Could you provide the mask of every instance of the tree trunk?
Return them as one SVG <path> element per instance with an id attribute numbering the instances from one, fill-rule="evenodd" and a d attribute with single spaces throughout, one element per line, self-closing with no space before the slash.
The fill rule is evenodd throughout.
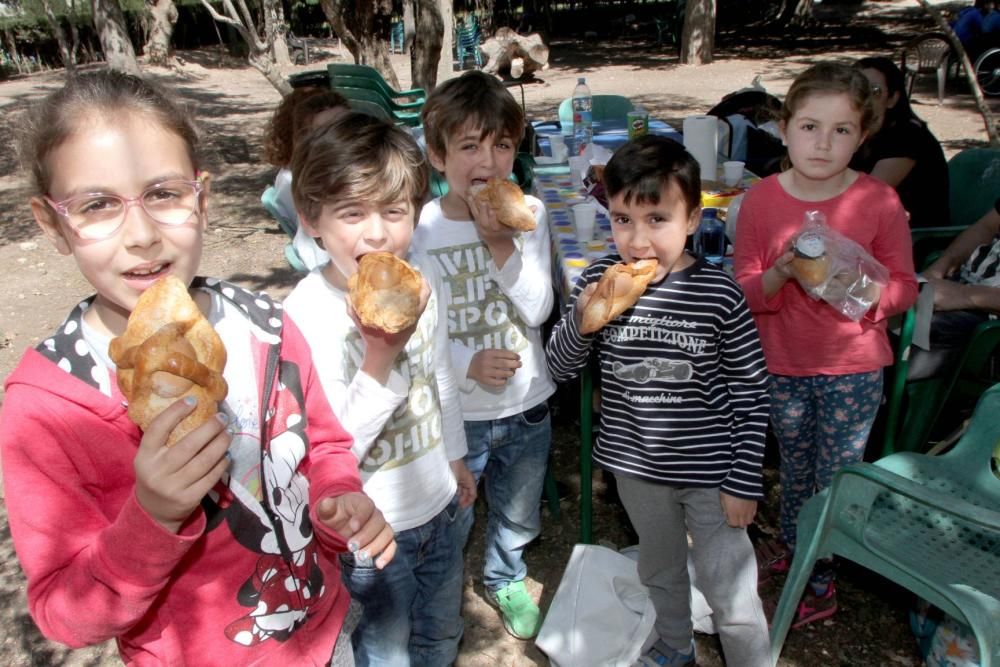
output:
<path id="1" fill-rule="evenodd" d="M 713 57 L 716 14 L 716 0 L 688 0 L 686 7 L 680 52 L 680 63 L 698 65 L 711 63 Z"/>
<path id="2" fill-rule="evenodd" d="M 61 59 L 64 67 L 68 73 L 72 73 L 75 65 L 73 49 L 70 43 L 67 39 L 66 33 L 51 7 L 49 0 L 41 0 L 43 12 L 57 42 Z"/>
<path id="3" fill-rule="evenodd" d="M 939 29 L 947 35 L 954 51 L 960 58 L 964 73 L 968 81 L 978 109 L 982 117 L 990 142 L 990 146 L 994 148 L 1000 147 L 1000 133 L 998 133 L 997 122 L 989 106 L 986 102 L 972 63 L 962 44 L 946 19 L 937 8 L 930 5 L 927 0 L 916 0 L 920 5 L 929 13 L 938 25 Z"/>
<path id="4" fill-rule="evenodd" d="M 404 26 L 404 32 L 403 53 L 411 53 L 411 68 L 412 66 L 412 48 L 415 42 L 416 19 L 415 16 L 415 5 L 418 0 L 404 0 L 403 22 Z"/>
<path id="5" fill-rule="evenodd" d="M 68 5 L 69 10 L 67 17 L 70 30 L 71 44 L 71 59 L 74 65 L 79 62 L 78 58 L 81 43 L 80 42 L 79 33 L 76 20 L 76 13 L 74 0 L 69 0 Z"/>
<path id="6" fill-rule="evenodd" d="M 437 63 L 437 73 L 436 82 L 443 82 L 455 76 L 452 56 L 455 47 L 454 40 L 454 3 L 450 0 L 440 0 L 438 5 L 442 21 L 443 29 L 440 56 Z"/>
<path id="7" fill-rule="evenodd" d="M 95 28 L 99 38 L 106 62 L 111 69 L 139 76 L 140 72 L 133 45 L 129 37 L 122 12 L 117 0 L 92 0 L 92 11 Z"/>
<path id="8" fill-rule="evenodd" d="M 172 0 L 146 0 L 148 38 L 143 50 L 150 64 L 168 66 L 171 49 L 171 40 L 174 27 L 178 19 L 178 11 Z"/>
<path id="9" fill-rule="evenodd" d="M 390 24 L 392 12 L 392 0 L 320 0 L 321 7 L 328 21 L 344 45 L 353 56 L 356 63 L 372 67 L 381 73 L 384 79 L 395 88 L 399 87 L 398 79 L 391 65 L 387 38 L 390 33 Z"/>
<path id="10" fill-rule="evenodd" d="M 264 32 L 265 41 L 270 44 L 274 63 L 279 67 L 288 67 L 292 65 L 286 40 L 284 14 L 280 0 L 263 0 Z"/>
<path id="11" fill-rule="evenodd" d="M 444 28 L 444 24 L 441 16 L 439 0 L 414 0 L 416 5 L 415 20 L 415 33 L 416 37 L 411 54 L 411 77 L 413 85 L 429 92 L 436 86 L 438 75 L 438 64 L 441 58 Z"/>
<path id="12" fill-rule="evenodd" d="M 19 74 L 23 74 L 24 72 L 23 64 L 21 56 L 17 48 L 17 44 L 13 32 L 10 28 L 4 28 L 3 33 L 7 45 L 7 49 L 11 59 L 15 65 Z"/>
<path id="13" fill-rule="evenodd" d="M 814 0 L 783 0 L 781 10 L 779 14 L 778 21 L 781 25 L 788 26 L 802 26 L 808 23 L 812 18 L 813 12 Z"/>
<path id="14" fill-rule="evenodd" d="M 244 0 L 237 0 L 235 5 L 232 0 L 220 0 L 224 14 L 220 14 L 209 0 L 201 0 L 201 4 L 206 8 L 216 23 L 222 23 L 235 29 L 248 46 L 248 62 L 256 69 L 284 96 L 291 92 L 291 86 L 274 61 L 273 46 L 266 38 L 261 38 L 252 14 Z"/>

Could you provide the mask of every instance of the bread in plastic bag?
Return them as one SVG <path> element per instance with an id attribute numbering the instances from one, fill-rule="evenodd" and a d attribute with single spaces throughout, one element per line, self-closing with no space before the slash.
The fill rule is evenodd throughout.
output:
<path id="1" fill-rule="evenodd" d="M 807 211 L 802 229 L 792 242 L 792 250 L 795 256 L 790 265 L 790 270 L 806 293 L 816 300 L 822 299 L 846 317 L 859 322 L 880 294 L 881 288 L 889 284 L 889 271 L 859 244 L 827 226 L 824 214 L 819 211 Z"/>

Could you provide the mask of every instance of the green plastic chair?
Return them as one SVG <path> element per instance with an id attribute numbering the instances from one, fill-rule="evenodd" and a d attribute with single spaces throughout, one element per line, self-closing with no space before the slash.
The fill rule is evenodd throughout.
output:
<path id="1" fill-rule="evenodd" d="M 406 96 L 401 96 L 379 80 L 351 75 L 331 74 L 331 87 L 338 90 L 344 87 L 368 89 L 379 93 L 388 99 L 397 107 L 406 111 L 419 113 L 426 99 L 422 95 L 412 101 L 404 101 Z"/>
<path id="2" fill-rule="evenodd" d="M 261 196 L 261 202 L 270 215 L 276 220 L 280 228 L 288 235 L 289 239 L 294 238 L 298 224 L 298 220 L 290 220 L 283 216 L 277 204 L 277 190 L 272 186 L 268 186 Z M 292 245 L 289 241 L 284 248 L 284 255 L 291 268 L 297 272 L 308 272 L 307 268 Z"/>
<path id="3" fill-rule="evenodd" d="M 1000 194 L 1000 149 L 984 148 L 968 148 L 954 155 L 948 163 L 949 183 L 949 201 L 951 225 L 965 227 L 971 225 L 984 215 L 993 206 L 996 199 Z"/>
<path id="4" fill-rule="evenodd" d="M 836 555 L 854 561 L 917 594 L 956 619 L 964 621 L 976 635 L 982 667 L 1000 664 L 1000 483 L 991 468 L 992 451 L 1000 438 L 1000 384 L 990 389 L 980 400 L 967 432 L 949 453 L 937 457 L 903 452 L 875 462 L 850 464 L 836 474 L 830 487 L 807 501 L 799 515 L 796 553 L 775 613 L 771 633 L 771 664 L 777 662 L 798 603 L 817 559 Z"/>
<path id="5" fill-rule="evenodd" d="M 356 111 L 367 114 L 391 123 L 395 121 L 391 113 L 380 104 L 366 100 L 360 99 L 349 99 L 348 101 L 351 108 Z"/>
<path id="6" fill-rule="evenodd" d="M 397 108 L 384 96 L 379 92 L 365 88 L 345 87 L 335 88 L 340 93 L 346 97 L 353 108 L 366 112 L 373 105 L 380 107 L 385 113 L 389 120 L 397 124 L 402 124 L 412 127 L 421 125 L 421 118 L 419 113 L 413 113 Z M 364 105 L 356 105 L 356 101 L 369 103 Z"/>
<path id="7" fill-rule="evenodd" d="M 592 121 L 597 122 L 622 119 L 623 123 L 627 113 L 634 110 L 634 105 L 627 97 L 616 95 L 592 95 Z M 572 98 L 566 98 L 560 104 L 558 111 L 559 120 L 564 133 L 572 132 L 573 124 Z"/>
<path id="8" fill-rule="evenodd" d="M 897 349 L 887 388 L 886 422 L 882 456 L 901 451 L 921 451 L 926 449 L 933 428 L 947 406 L 964 409 L 972 406 L 992 383 L 989 375 L 991 359 L 1000 344 L 1000 321 L 989 321 L 981 324 L 973 331 L 962 357 L 950 373 L 941 377 L 909 382 L 906 379 L 912 347 L 912 336 L 916 318 L 916 307 L 911 307 L 903 317 Z M 934 253 L 948 244 L 966 228 L 961 226 L 920 228 L 912 230 L 915 266 L 919 269 L 925 268 L 935 259 Z"/>
<path id="9" fill-rule="evenodd" d="M 396 90 L 389 85 L 378 71 L 370 66 L 354 64 L 340 63 L 332 63 L 327 66 L 327 71 L 330 77 L 343 76 L 350 76 L 370 79 L 380 83 L 390 96 L 394 98 L 399 97 L 426 97 L 425 89 L 417 88 L 405 90 Z"/>

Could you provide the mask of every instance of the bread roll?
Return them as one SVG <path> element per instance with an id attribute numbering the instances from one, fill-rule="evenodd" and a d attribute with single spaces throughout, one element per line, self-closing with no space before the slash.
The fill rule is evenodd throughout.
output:
<path id="1" fill-rule="evenodd" d="M 388 252 L 376 252 L 364 255 L 359 262 L 358 271 L 349 278 L 349 294 L 352 306 L 363 326 L 378 329 L 391 334 L 397 333 L 415 324 L 419 315 L 420 295 L 423 281 L 420 273 L 403 260 Z"/>
<path id="2" fill-rule="evenodd" d="M 796 240 L 793 250 L 795 256 L 790 264 L 790 268 L 793 274 L 802 286 L 807 289 L 813 289 L 824 283 L 828 278 L 830 270 L 830 259 L 826 252 L 825 242 L 819 234 L 813 233 L 804 233 Z"/>
<path id="3" fill-rule="evenodd" d="M 627 264 L 616 264 L 609 267 L 599 280 L 596 290 L 583 310 L 580 331 L 584 334 L 595 333 L 636 303 L 654 277 L 658 264 L 657 259 L 646 259 Z"/>
<path id="4" fill-rule="evenodd" d="M 472 193 L 476 200 L 487 204 L 496 214 L 499 221 L 504 225 L 519 231 L 533 231 L 536 227 L 535 215 L 527 204 L 521 188 L 512 182 L 504 179 L 493 178 L 488 180 L 486 184 L 473 186 Z"/>
<path id="5" fill-rule="evenodd" d="M 117 366 L 117 384 L 128 401 L 128 415 L 143 431 L 165 409 L 182 398 L 193 395 L 197 400 L 197 406 L 171 433 L 166 444 L 170 446 L 215 415 L 220 401 L 227 395 L 228 387 L 222 375 L 226 362 L 226 351 L 221 339 L 190 296 L 186 284 L 171 275 L 158 280 L 141 295 L 129 318 L 125 332 L 112 340 L 109 346 L 109 355 Z"/>

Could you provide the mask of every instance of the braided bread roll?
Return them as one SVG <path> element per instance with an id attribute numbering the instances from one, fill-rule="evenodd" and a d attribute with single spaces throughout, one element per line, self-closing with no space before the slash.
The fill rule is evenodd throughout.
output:
<path id="1" fill-rule="evenodd" d="M 655 259 L 644 259 L 628 264 L 616 264 L 609 267 L 599 280 L 595 291 L 583 309 L 580 332 L 584 334 L 595 333 L 636 303 L 654 277 L 659 262 Z"/>
<path id="2" fill-rule="evenodd" d="M 128 416 L 143 430 L 165 409 L 181 398 L 192 396 L 198 400 L 196 407 L 169 435 L 167 446 L 172 445 L 216 414 L 219 402 L 228 394 L 228 387 L 222 375 L 227 355 L 221 339 L 190 296 L 186 284 L 171 275 L 158 280 L 141 295 L 129 318 L 125 332 L 112 340 L 109 346 L 109 355 L 117 366 L 117 384 L 128 401 Z"/>
<path id="3" fill-rule="evenodd" d="M 358 270 L 348 281 L 350 301 L 353 308 L 363 326 L 378 329 L 390 334 L 395 334 L 415 324 L 419 315 L 422 275 L 405 261 L 388 252 L 376 252 L 363 255 L 359 262 Z"/>
<path id="4" fill-rule="evenodd" d="M 496 178 L 490 178 L 485 185 L 477 185 L 472 188 L 473 194 L 476 200 L 485 203 L 495 212 L 500 223 L 519 231 L 533 231 L 536 227 L 535 215 L 527 204 L 524 195 L 519 186 L 509 180 Z"/>

